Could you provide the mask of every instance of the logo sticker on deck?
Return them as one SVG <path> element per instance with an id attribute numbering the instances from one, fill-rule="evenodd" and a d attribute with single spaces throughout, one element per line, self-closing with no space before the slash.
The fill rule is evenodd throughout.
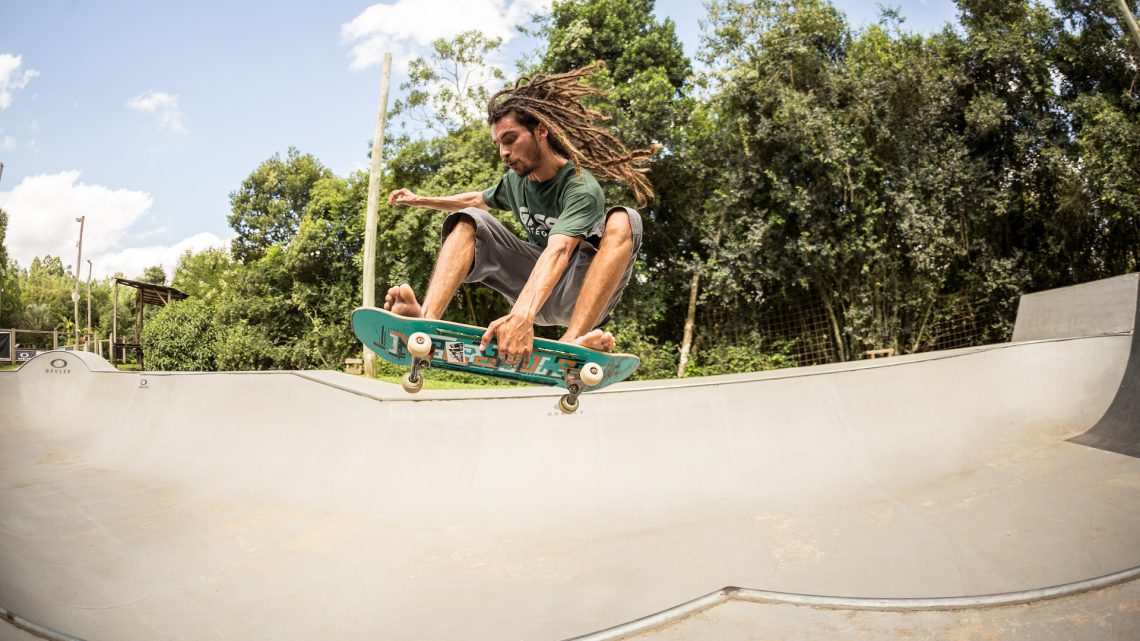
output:
<path id="1" fill-rule="evenodd" d="M 465 346 L 463 342 L 449 342 L 445 343 L 446 362 L 452 364 L 466 364 L 467 360 L 465 354 Z"/>

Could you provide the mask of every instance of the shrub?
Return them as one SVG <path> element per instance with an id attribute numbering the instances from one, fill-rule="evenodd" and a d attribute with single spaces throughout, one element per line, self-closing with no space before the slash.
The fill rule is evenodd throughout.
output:
<path id="1" fill-rule="evenodd" d="M 200 299 L 187 299 L 173 302 L 161 308 L 146 321 L 141 337 L 147 369 L 169 371 L 211 371 L 215 369 L 214 347 L 215 337 L 214 317 L 208 305 Z"/>

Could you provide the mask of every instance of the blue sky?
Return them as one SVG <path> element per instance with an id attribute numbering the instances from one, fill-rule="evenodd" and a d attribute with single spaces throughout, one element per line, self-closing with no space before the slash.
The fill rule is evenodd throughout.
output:
<path id="1" fill-rule="evenodd" d="M 387 0 L 378 3 L 342 0 L 255 2 L 200 0 L 194 2 L 38 0 L 0 3 L 0 203 L 10 216 L 7 245 L 13 258 L 26 268 L 33 257 L 51 253 L 74 265 L 78 215 L 86 216 L 84 262 L 91 258 L 96 279 L 119 271 L 132 278 L 152 264 L 163 264 L 169 274 L 182 250 L 228 245 L 228 196 L 262 161 L 293 146 L 314 155 L 339 175 L 366 168 L 379 94 L 379 56 L 385 49 L 395 55 L 391 103 L 399 97 L 400 70 L 412 59 L 427 52 L 430 40 L 473 28 L 508 39 L 498 62 L 511 74 L 515 59 L 536 47 L 510 28 L 549 5 L 549 0 Z M 955 20 L 957 9 L 951 0 L 906 0 L 886 3 L 901 10 L 907 30 L 932 32 Z M 657 0 L 657 15 L 674 19 L 688 55 L 697 53 L 704 6 L 695 0 Z M 835 3 L 856 27 L 877 21 L 881 3 L 839 0 Z"/>

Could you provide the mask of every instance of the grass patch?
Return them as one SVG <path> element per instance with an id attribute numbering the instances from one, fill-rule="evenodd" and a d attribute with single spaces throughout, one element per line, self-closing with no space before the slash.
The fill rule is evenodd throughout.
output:
<path id="1" fill-rule="evenodd" d="M 523 387 L 531 387 L 524 383 L 485 376 L 432 368 L 420 371 L 425 380 L 424 389 L 477 389 Z M 376 378 L 383 381 L 399 385 L 408 368 L 399 367 L 377 358 L 376 363 Z"/>
<path id="2" fill-rule="evenodd" d="M 426 375 L 423 389 L 432 390 L 448 390 L 481 389 L 516 387 L 527 387 L 527 385 L 510 381 L 502 381 L 495 379 L 471 376 L 471 380 L 455 380 L 438 378 Z M 403 376 L 377 375 L 377 380 L 400 385 Z"/>

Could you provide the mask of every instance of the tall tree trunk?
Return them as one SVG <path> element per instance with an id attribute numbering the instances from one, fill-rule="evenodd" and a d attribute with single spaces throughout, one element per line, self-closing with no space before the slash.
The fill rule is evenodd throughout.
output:
<path id="1" fill-rule="evenodd" d="M 842 362 L 847 361 L 847 352 L 845 344 L 843 340 L 841 325 L 833 302 L 830 296 L 821 288 L 817 288 L 821 299 L 828 316 L 835 341 L 838 360 Z"/>
<path id="2" fill-rule="evenodd" d="M 690 297 L 680 352 L 680 359 L 677 378 L 684 378 L 691 350 L 692 340 L 695 328 L 695 322 L 698 299 L 700 277 L 705 265 L 698 266 L 692 277 L 690 291 Z M 714 241 L 710 263 L 715 262 L 725 222 L 725 211 L 722 210 L 719 219 Z"/>
<path id="3" fill-rule="evenodd" d="M 686 370 L 690 353 L 696 314 L 700 276 L 701 271 L 699 268 L 693 275 L 691 283 L 689 302 L 682 342 L 680 350 L 680 359 L 677 377 L 683 379 L 686 375 Z"/>

